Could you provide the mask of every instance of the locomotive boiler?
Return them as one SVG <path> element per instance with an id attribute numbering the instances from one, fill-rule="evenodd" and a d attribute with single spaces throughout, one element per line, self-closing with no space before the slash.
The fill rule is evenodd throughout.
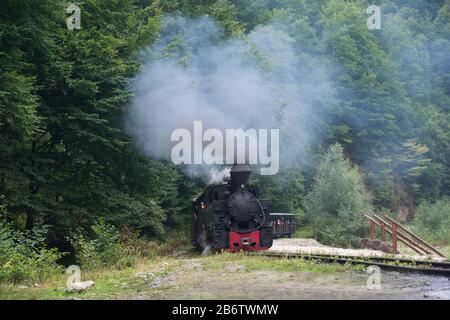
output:
<path id="1" fill-rule="evenodd" d="M 192 202 L 192 243 L 203 250 L 211 249 L 216 251 L 225 250 L 233 252 L 243 250 L 247 251 L 268 249 L 272 246 L 273 238 L 273 222 L 270 213 L 269 200 L 261 199 L 257 187 L 247 184 L 252 170 L 246 165 L 242 164 L 235 164 L 230 171 L 230 180 L 221 185 L 209 187 L 198 197 Z"/>

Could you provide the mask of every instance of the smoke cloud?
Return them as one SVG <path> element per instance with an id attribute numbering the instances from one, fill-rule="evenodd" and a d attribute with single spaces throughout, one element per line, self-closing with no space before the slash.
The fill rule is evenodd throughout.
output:
<path id="1" fill-rule="evenodd" d="M 301 48 L 296 47 L 292 38 L 284 31 L 282 25 L 272 24 L 258 27 L 242 38 L 224 38 L 223 30 L 209 17 L 191 19 L 178 16 L 167 16 L 158 42 L 153 46 L 143 51 L 144 67 L 131 86 L 134 93 L 134 99 L 129 109 L 125 128 L 135 139 L 139 147 L 145 154 L 158 159 L 169 159 L 173 145 L 170 140 L 172 131 L 182 127 L 192 132 L 194 120 L 202 120 L 204 128 L 230 129 L 271 128 L 280 129 L 280 156 L 281 166 L 287 166 L 306 158 L 308 146 L 320 136 L 320 119 L 324 117 L 322 105 L 331 92 L 324 70 L 319 67 L 312 67 L 308 57 L 300 54 Z M 186 171 L 193 174 L 208 172 L 206 181 L 211 182 L 225 176 L 222 168 L 204 165 L 207 169 L 194 166 Z"/>

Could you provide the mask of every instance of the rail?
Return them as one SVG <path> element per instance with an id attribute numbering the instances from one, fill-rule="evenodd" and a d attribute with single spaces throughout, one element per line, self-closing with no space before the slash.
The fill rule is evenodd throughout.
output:
<path id="1" fill-rule="evenodd" d="M 450 277 L 450 262 L 441 262 L 421 260 L 416 260 L 398 259 L 390 257 L 382 258 L 384 257 L 352 257 L 344 256 L 322 255 L 311 255 L 295 253 L 269 252 L 260 253 L 258 254 L 268 257 L 294 259 L 300 259 L 333 263 L 359 265 L 377 265 L 382 269 L 401 272 L 411 272 L 442 276 Z"/>

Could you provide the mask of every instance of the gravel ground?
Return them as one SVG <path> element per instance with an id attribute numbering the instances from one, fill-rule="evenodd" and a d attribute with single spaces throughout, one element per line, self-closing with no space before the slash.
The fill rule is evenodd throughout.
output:
<path id="1" fill-rule="evenodd" d="M 394 255 L 388 254 L 380 251 L 369 249 L 348 249 L 325 246 L 313 239 L 276 239 L 269 251 L 274 252 L 278 252 L 310 254 L 318 254 L 335 255 L 353 257 L 359 256 L 364 257 L 394 257 L 415 260 L 426 260 L 443 261 L 446 259 L 435 256 L 413 255 L 402 254 Z"/>
<path id="2" fill-rule="evenodd" d="M 261 300 L 270 299 L 281 300 L 285 299 L 306 300 L 314 299 L 325 300 L 331 299 L 344 300 L 352 299 L 377 300 L 389 299 L 408 300 L 450 300 L 450 282 L 448 278 L 409 273 L 387 272 L 381 271 L 380 288 L 368 288 L 367 283 L 369 275 L 363 270 L 331 273 L 301 272 L 276 271 L 271 269 L 251 271 L 236 262 L 226 263 L 221 271 L 202 268 L 202 263 L 198 261 L 194 262 L 196 268 L 192 268 L 193 263 L 187 260 L 185 264 L 170 275 L 152 282 L 139 295 L 124 297 L 126 299 L 190 299 L 196 300 L 209 299 L 230 299 Z"/>

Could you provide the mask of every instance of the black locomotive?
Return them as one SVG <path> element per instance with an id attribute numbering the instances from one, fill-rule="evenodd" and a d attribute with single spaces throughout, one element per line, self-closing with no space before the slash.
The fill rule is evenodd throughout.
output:
<path id="1" fill-rule="evenodd" d="M 192 208 L 192 243 L 203 250 L 228 250 L 233 252 L 243 250 L 248 251 L 269 249 L 272 245 L 275 225 L 270 212 L 269 200 L 260 199 L 258 188 L 247 183 L 252 170 L 246 165 L 235 164 L 230 171 L 230 180 L 226 183 L 221 185 L 208 187 L 202 194 L 193 201 Z"/>

